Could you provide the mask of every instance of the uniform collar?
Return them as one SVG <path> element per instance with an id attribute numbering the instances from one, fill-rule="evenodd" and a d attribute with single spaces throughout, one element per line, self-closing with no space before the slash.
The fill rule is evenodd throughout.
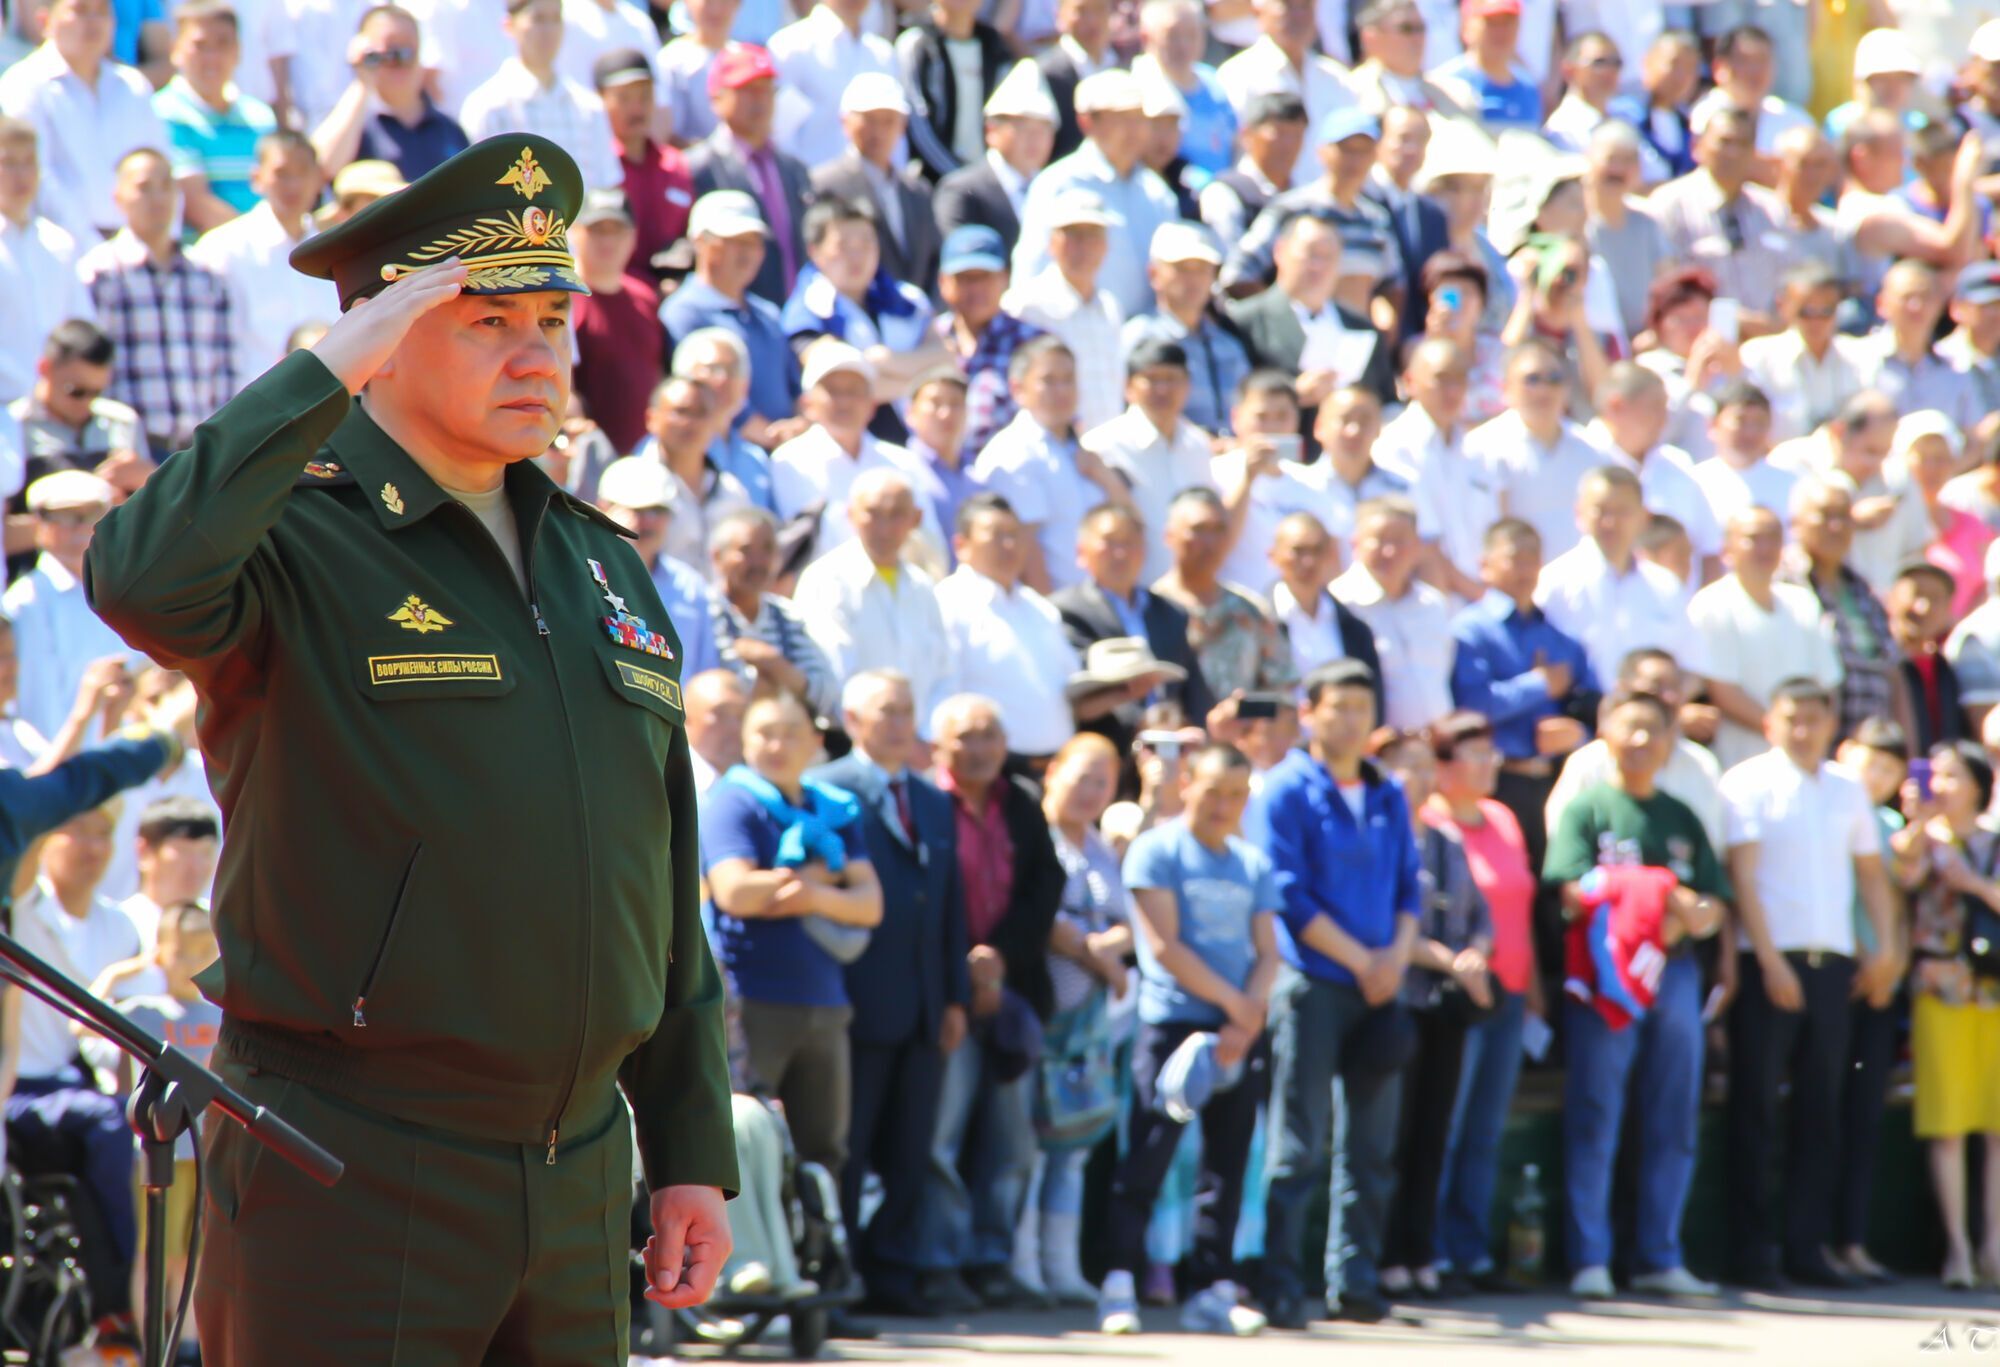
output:
<path id="1" fill-rule="evenodd" d="M 398 531 L 421 522 L 439 507 L 456 501 L 376 423 L 364 406 L 358 402 L 327 444 L 343 468 L 353 475 L 374 514 L 386 530 Z M 624 537 L 634 535 L 589 504 L 566 493 L 531 460 L 520 460 L 507 467 L 504 483 L 526 547 L 549 502 L 555 501 L 566 505 Z"/>

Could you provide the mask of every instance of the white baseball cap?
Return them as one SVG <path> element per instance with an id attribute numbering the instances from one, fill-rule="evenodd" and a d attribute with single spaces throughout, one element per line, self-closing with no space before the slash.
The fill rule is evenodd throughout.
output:
<path id="1" fill-rule="evenodd" d="M 1078 113 L 1129 111 L 1144 112 L 1145 98 L 1138 81 L 1131 73 L 1122 69 L 1113 68 L 1095 73 L 1081 80 L 1075 88 L 1074 105 Z"/>
<path id="2" fill-rule="evenodd" d="M 1162 75 L 1152 75 L 1141 80 L 1141 111 L 1146 118 L 1177 117 L 1184 121 L 1189 118 L 1189 107 L 1183 95 Z"/>
<path id="3" fill-rule="evenodd" d="M 679 497 L 674 478 L 657 456 L 629 456 L 615 460 L 605 467 L 599 479 L 597 497 L 598 503 L 638 510 L 672 508 Z"/>
<path id="4" fill-rule="evenodd" d="M 1224 258 L 1211 231 L 1204 225 L 1186 221 L 1172 221 L 1157 227 L 1149 246 L 1149 260 L 1171 263 L 1198 260 L 1220 267 Z"/>
<path id="5" fill-rule="evenodd" d="M 29 511 L 35 513 L 99 506 L 107 507 L 113 502 L 114 492 L 110 483 L 87 471 L 73 469 L 58 471 L 38 478 L 27 486 L 25 496 Z"/>
<path id="6" fill-rule="evenodd" d="M 747 192 L 736 190 L 715 190 L 701 196 L 692 207 L 687 227 L 687 237 L 692 240 L 705 236 L 728 238 L 754 234 L 769 237 L 769 230 L 759 210 L 756 200 Z"/>
<path id="7" fill-rule="evenodd" d="M 1860 80 L 1886 74 L 1920 75 L 1922 68 L 1913 45 L 1905 33 L 1896 28 L 1875 28 L 1864 33 L 1856 45 L 1853 62 L 1853 79 Z"/>
<path id="8" fill-rule="evenodd" d="M 1982 23 L 1970 39 L 1969 52 L 1972 57 L 1986 62 L 2000 62 L 2000 18 Z"/>
<path id="9" fill-rule="evenodd" d="M 841 114 L 887 111 L 909 116 L 911 108 L 901 82 L 886 72 L 870 71 L 859 74 L 850 81 L 841 95 L 839 107 Z"/>
<path id="10" fill-rule="evenodd" d="M 1109 229 L 1124 226 L 1125 220 L 1107 206 L 1101 195 L 1085 190 L 1078 189 L 1060 193 L 1053 198 L 1048 215 L 1047 222 L 1050 229 L 1093 225 Z"/>
<path id="11" fill-rule="evenodd" d="M 1015 65 L 997 85 L 983 107 L 984 115 L 994 118 L 1035 118 L 1056 126 L 1060 122 L 1057 107 L 1044 79 L 1033 62 L 1025 59 Z"/>
<path id="12" fill-rule="evenodd" d="M 805 390 L 814 389 L 833 374 L 844 372 L 857 374 L 873 385 L 877 378 L 875 368 L 857 348 L 839 340 L 827 339 L 816 343 L 805 353 L 801 387 Z"/>

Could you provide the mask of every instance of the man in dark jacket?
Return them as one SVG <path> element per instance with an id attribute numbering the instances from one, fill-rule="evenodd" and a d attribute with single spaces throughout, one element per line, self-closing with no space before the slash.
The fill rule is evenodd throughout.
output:
<path id="1" fill-rule="evenodd" d="M 919 1315 L 962 1313 L 980 1306 L 953 1268 L 920 1272 L 917 1257 L 918 1224 L 946 1057 L 965 1041 L 969 995 L 966 928 L 952 804 L 931 782 L 907 767 L 917 741 L 915 706 L 908 679 L 893 670 L 868 670 L 849 678 L 842 697 L 842 722 L 855 747 L 846 757 L 818 769 L 813 777 L 852 792 L 862 805 L 863 836 L 883 891 L 884 913 L 862 956 L 845 969 L 853 1017 L 850 1024 L 852 1095 L 848 1164 L 841 1182 L 842 1211 L 873 1306 L 883 1311 Z M 864 1232 L 859 1218 L 863 1179 L 871 1167 L 882 1182 L 883 1200 Z"/>
<path id="2" fill-rule="evenodd" d="M 1007 259 L 1011 259 L 1020 232 L 1020 215 L 1029 182 L 1049 161 L 1060 115 L 1032 64 L 1023 62 L 1010 73 L 987 99 L 983 108 L 985 153 L 944 176 L 938 184 L 933 208 L 940 234 L 947 237 L 957 228 L 969 225 L 989 227 L 1001 236 Z"/>
<path id="3" fill-rule="evenodd" d="M 1079 530 L 1078 561 L 1089 579 L 1053 594 L 1051 601 L 1061 614 L 1066 634 L 1081 655 L 1096 641 L 1127 637 L 1145 638 L 1157 660 L 1187 670 L 1186 679 L 1158 689 L 1158 700 L 1178 703 L 1189 725 L 1204 725 L 1215 702 L 1204 681 L 1188 639 L 1188 616 L 1182 608 L 1139 584 L 1145 558 L 1145 532 L 1131 507 L 1107 503 L 1090 512 Z M 1129 754 L 1147 703 L 1141 699 L 1079 726 L 1110 738 L 1121 755 Z"/>
<path id="4" fill-rule="evenodd" d="M 910 124 L 911 107 L 901 82 L 884 72 L 866 72 L 856 77 L 842 94 L 840 116 L 849 149 L 835 160 L 813 170 L 812 181 L 815 194 L 871 206 L 880 247 L 880 268 L 893 278 L 934 294 L 940 243 L 929 188 L 912 164 L 898 170 L 892 159 Z"/>
<path id="5" fill-rule="evenodd" d="M 933 0 L 925 17 L 897 36 L 896 49 L 903 83 L 913 103 L 909 132 L 910 147 L 928 180 L 935 183 L 962 166 L 978 162 L 984 149 L 980 112 L 1014 60 L 1005 40 L 995 28 L 977 18 L 980 0 Z M 968 42 L 978 47 L 978 85 L 961 83 L 950 48 Z"/>
<path id="6" fill-rule="evenodd" d="M 697 198 L 716 190 L 743 190 L 754 200 L 770 232 L 770 247 L 749 291 L 777 306 L 783 306 L 805 261 L 802 227 L 804 212 L 812 197 L 810 171 L 802 162 L 777 149 L 771 140 L 776 103 L 777 71 L 771 55 L 761 46 L 731 43 L 708 68 L 708 94 L 721 124 L 709 138 L 689 149 L 687 162 Z"/>
<path id="7" fill-rule="evenodd" d="M 1033 58 L 1061 114 L 1053 155 L 1057 160 L 1077 150 L 1084 141 L 1075 106 L 1076 87 L 1085 77 L 1115 66 L 1119 60 L 1111 45 L 1112 3 L 1108 0 L 1059 0 L 1056 19 L 1059 38 Z"/>
<path id="8" fill-rule="evenodd" d="M 941 703 L 932 721 L 938 783 L 952 799 L 966 925 L 970 1037 L 948 1055 L 922 1215 L 921 1266 L 927 1271 L 958 1268 L 972 1292 L 988 1305 L 1023 1304 L 1034 1298 L 1011 1273 L 1014 1228 L 1037 1150 L 1030 1101 L 1040 1022 L 1053 1012 L 1053 986 L 1048 967 L 1048 943 L 1065 878 L 1032 785 L 1003 774 L 1009 742 L 995 704 L 977 695 L 961 694 Z"/>

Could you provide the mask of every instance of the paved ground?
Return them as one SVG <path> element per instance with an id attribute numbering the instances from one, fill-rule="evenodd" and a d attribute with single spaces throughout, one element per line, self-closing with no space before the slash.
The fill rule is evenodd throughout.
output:
<path id="1" fill-rule="evenodd" d="M 1566 1297 L 1535 1295 L 1481 1298 L 1401 1308 L 1394 1321 L 1373 1327 L 1319 1322 L 1303 1333 L 1275 1333 L 1245 1342 L 1162 1332 L 1110 1341 L 1089 1331 L 1085 1312 L 992 1313 L 959 1321 L 881 1321 L 886 1335 L 873 1343 L 833 1343 L 827 1356 L 850 1362 L 966 1364 L 1003 1361 L 1011 1367 L 1084 1361 L 1239 1367 L 1285 1367 L 1341 1361 L 1399 1366 L 1530 1359 L 1598 1365 L 1767 1361 L 1802 1367 L 1855 1367 L 1933 1361 L 2000 1363 L 2000 1293 L 1948 1293 L 1910 1282 L 1870 1294 L 1827 1300 L 1748 1294 L 1709 1304 L 1630 1300 L 1585 1307 Z M 745 1360 L 772 1361 L 784 1355 L 776 1347 L 746 1351 Z M 1147 1311 L 1163 1331 L 1173 1324 L 1171 1311 Z"/>

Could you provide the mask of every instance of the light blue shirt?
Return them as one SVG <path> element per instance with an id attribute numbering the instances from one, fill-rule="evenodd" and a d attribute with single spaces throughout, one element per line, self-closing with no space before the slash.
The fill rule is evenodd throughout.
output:
<path id="1" fill-rule="evenodd" d="M 1095 145 L 1087 141 L 1075 152 L 1049 166 L 1031 181 L 1021 215 L 1021 230 L 1013 261 L 1013 278 L 1018 281 L 1034 280 L 1049 263 L 1050 211 L 1058 196 L 1077 191 L 1094 192 L 1124 224 L 1107 230 L 1110 246 L 1096 284 L 1116 300 L 1123 318 L 1153 311 L 1155 300 L 1146 272 L 1152 235 L 1160 225 L 1180 219 L 1176 195 L 1156 173 L 1141 164 L 1131 175 L 1121 179 Z"/>
<path id="2" fill-rule="evenodd" d="M 713 594 L 700 574 L 679 560 L 661 554 L 652 566 L 651 577 L 681 642 L 681 677 L 685 681 L 709 670 L 724 667 L 715 641 L 713 619 Z"/>
<path id="3" fill-rule="evenodd" d="M 1259 850 L 1233 836 L 1220 855 L 1195 838 L 1183 818 L 1141 833 L 1128 849 L 1122 871 L 1129 890 L 1155 889 L 1172 893 L 1177 903 L 1177 939 L 1221 978 L 1239 989 L 1247 983 L 1256 959 L 1252 928 L 1255 915 L 1276 912 L 1280 903 L 1270 860 Z M 1154 958 L 1145 935 L 1135 936 L 1141 980 L 1137 1010 L 1141 1022 L 1152 1024 L 1171 1022 L 1215 1026 L 1226 1020 L 1223 1010 L 1190 992 Z"/>

